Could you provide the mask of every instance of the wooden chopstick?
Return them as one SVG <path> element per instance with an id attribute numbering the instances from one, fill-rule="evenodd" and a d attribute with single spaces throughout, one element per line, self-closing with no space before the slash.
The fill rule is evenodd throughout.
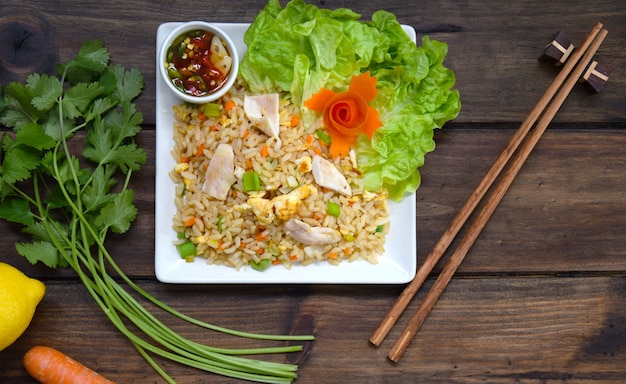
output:
<path id="1" fill-rule="evenodd" d="M 401 336 L 388 354 L 388 358 L 394 362 L 398 362 L 412 339 L 423 323 L 441 294 L 444 290 L 471 247 L 493 213 L 519 171 L 551 121 L 592 59 L 607 34 L 606 30 L 602 29 L 586 51 L 583 57 L 555 97 L 553 101 L 546 109 L 543 115 L 511 164 L 509 169 L 505 173 L 492 194 L 463 239 L 444 267 L 440 275 L 420 306 L 408 323 Z"/>
<path id="2" fill-rule="evenodd" d="M 602 27 L 602 23 L 597 23 L 568 61 L 533 109 L 521 125 L 486 175 L 444 233 L 418 271 L 416 276 L 400 295 L 377 329 L 370 338 L 370 342 L 375 346 L 379 346 L 418 290 L 480 201 L 504 168 L 507 163 L 526 136 L 547 105 L 554 96 L 583 54 L 597 35 Z M 436 301 L 441 292 L 436 295 L 429 295 L 412 320 L 409 324 L 414 331 L 407 328 L 389 356 L 390 360 L 397 361 Z M 443 275 L 440 285 L 441 291 L 449 280 L 478 234 L 469 235 L 465 244 L 466 249 L 458 253 L 460 260 L 454 262 L 445 270 L 449 276 Z M 482 216 L 485 221 L 492 215 L 485 212 Z M 547 125 L 553 116 L 545 119 L 543 124 Z M 510 173 L 511 182 L 517 172 Z M 508 186 L 499 194 L 503 195 Z M 533 146 L 528 146 L 529 153 Z M 558 110 L 560 104 L 554 111 Z M 494 201 L 498 199 L 496 195 Z"/>
<path id="3" fill-rule="evenodd" d="M 483 197 L 496 179 L 539 117 L 546 106 L 556 93 L 595 36 L 602 27 L 602 23 L 597 23 L 590 31 L 578 50 L 575 51 L 551 84 L 523 122 L 475 190 L 444 233 L 417 272 L 415 277 L 400 295 L 377 329 L 373 333 L 369 340 L 374 346 L 379 346 L 421 286 Z"/>

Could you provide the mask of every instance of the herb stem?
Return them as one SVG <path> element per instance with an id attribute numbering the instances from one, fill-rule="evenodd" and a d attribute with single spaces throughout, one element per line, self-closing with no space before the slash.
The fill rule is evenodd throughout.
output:
<path id="1" fill-rule="evenodd" d="M 244 348 L 223 348 L 206 345 L 182 336 L 149 310 L 145 304 L 151 304 L 174 318 L 208 330 L 243 338 L 280 341 L 302 341 L 315 339 L 312 335 L 264 335 L 238 331 L 213 325 L 184 314 L 161 301 L 135 283 L 122 271 L 105 245 L 108 232 L 125 233 L 137 214 L 130 185 L 132 175 L 146 159 L 145 152 L 135 144 L 134 137 L 140 130 L 141 116 L 132 101 L 141 91 L 144 82 L 139 72 L 108 63 L 108 53 L 100 41 L 89 41 L 83 45 L 76 59 L 61 65 L 62 70 L 59 78 L 47 75 L 32 75 L 24 86 L 13 82 L 6 97 L 0 96 L 0 122 L 28 137 L 40 137 L 38 144 L 4 134 L 0 156 L 0 218 L 22 224 L 34 240 L 27 244 L 17 243 L 18 251 L 32 263 L 42 262 L 51 267 L 68 266 L 73 269 L 89 294 L 114 326 L 123 334 L 151 367 L 168 383 L 174 383 L 173 379 L 152 356 L 158 356 L 191 367 L 229 377 L 267 383 L 288 383 L 297 377 L 297 365 L 267 361 L 244 356 L 297 352 L 303 349 L 303 345 L 292 345 Z M 71 139 L 81 130 L 87 131 L 83 150 L 73 154 Z M 31 178 L 32 183 L 21 183 Z"/>

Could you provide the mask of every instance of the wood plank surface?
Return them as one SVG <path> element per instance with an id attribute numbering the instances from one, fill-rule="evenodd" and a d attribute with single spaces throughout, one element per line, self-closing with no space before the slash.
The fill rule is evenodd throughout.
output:
<path id="1" fill-rule="evenodd" d="M 427 156 L 417 198 L 417 263 L 426 256 L 559 69 L 536 60 L 554 33 L 562 29 L 576 45 L 597 20 L 610 32 L 595 58 L 614 69 L 605 89 L 593 96 L 577 85 L 529 159 L 399 364 L 388 362 L 386 355 L 444 263 L 440 263 L 380 349 L 366 342 L 404 286 L 398 285 L 171 285 L 159 283 L 154 276 L 155 75 L 156 29 L 163 22 L 199 19 L 220 22 L 251 22 L 267 2 L 262 0 L 219 2 L 187 2 L 113 1 L 106 2 L 5 0 L 0 5 L 0 84 L 22 80 L 30 72 L 52 71 L 58 62 L 68 60 L 87 38 L 102 38 L 116 63 L 141 69 L 147 84 L 137 103 L 146 121 L 137 141 L 148 153 L 148 163 L 132 177 L 139 214 L 128 235 L 110 237 L 108 246 L 123 270 L 149 292 L 184 312 L 218 325 L 260 333 L 315 333 L 316 341 L 306 344 L 303 353 L 267 356 L 267 360 L 299 363 L 299 383 L 623 383 L 626 377 L 626 81 L 626 9 L 622 0 L 558 1 L 521 0 L 514 2 L 463 0 L 425 1 L 310 1 L 319 7 L 349 7 L 369 18 L 377 8 L 395 12 L 400 22 L 414 27 L 418 34 L 447 42 L 450 48 L 445 63 L 455 72 L 463 106 L 458 119 L 436 132 L 437 149 Z M 15 226 L 1 222 L 0 237 L 5 245 L 0 259 L 45 282 L 48 290 L 29 328 L 19 340 L 0 353 L 0 384 L 35 383 L 22 368 L 21 356 L 37 343 L 56 347 L 119 383 L 163 383 L 123 336 L 114 329 L 71 271 L 29 265 L 12 246 L 23 238 Z M 214 346 L 253 346 L 259 344 L 199 330 L 164 315 L 163 319 L 184 335 Z M 232 383 L 237 381 L 163 362 L 178 383 Z"/>
<path id="2" fill-rule="evenodd" d="M 463 108 L 457 122 L 519 122 L 525 117 L 553 77 L 556 69 L 537 60 L 554 33 L 563 29 L 576 46 L 595 22 L 602 21 L 610 33 L 597 55 L 604 64 L 617 69 L 626 58 L 622 43 L 626 39 L 623 22 L 624 7 L 620 1 L 568 1 L 544 2 L 536 0 L 521 0 L 506 5 L 498 1 L 423 1 L 418 3 L 376 0 L 356 4 L 350 1 L 311 2 L 319 6 L 356 8 L 366 20 L 377 9 L 385 9 L 397 15 L 398 21 L 416 28 L 419 38 L 424 35 L 449 43 L 446 65 L 454 70 L 462 97 Z M 139 107 L 144 113 L 148 124 L 154 123 L 156 30 L 162 22 L 190 20 L 199 18 L 216 22 L 251 22 L 267 2 L 260 0 L 249 1 L 233 0 L 225 6 L 192 1 L 174 4 L 175 12 L 170 3 L 155 3 L 148 1 L 111 1 L 105 6 L 86 6 L 80 1 L 51 2 L 44 0 L 34 0 L 27 3 L 8 1 L 0 5 L 0 27 L 18 21 L 30 27 L 25 33 L 33 33 L 32 40 L 40 33 L 49 45 L 20 48 L 11 59 L 20 63 L 0 73 L 0 81 L 23 78 L 29 68 L 50 68 L 49 56 L 37 53 L 40 48 L 54 58 L 66 60 L 73 56 L 84 40 L 90 38 L 101 38 L 110 49 L 113 59 L 127 67 L 139 67 L 147 80 L 145 91 L 139 100 Z M 600 96 L 591 98 L 581 88 L 573 93 L 556 120 L 567 122 L 625 122 L 626 117 L 620 113 L 626 103 L 626 80 L 617 70 Z"/>
<path id="3" fill-rule="evenodd" d="M 287 324 L 305 323 L 313 325 L 300 331 L 314 332 L 317 338 L 305 352 L 287 356 L 271 356 L 269 360 L 298 362 L 301 366 L 298 383 L 339 383 L 345 378 L 360 383 L 407 383 L 485 382 L 496 383 L 527 382 L 582 382 L 623 383 L 625 344 L 624 302 L 626 298 L 626 279 L 600 276 L 582 279 L 575 277 L 461 278 L 453 281 L 398 366 L 384 360 L 388 341 L 377 350 L 367 344 L 367 339 L 398 291 L 396 287 L 358 286 L 305 287 L 247 286 L 177 287 L 148 282 L 144 288 L 190 314 L 217 324 L 237 325 L 240 329 L 262 332 L 282 333 L 291 331 Z M 110 331 L 112 326 L 99 314 L 95 305 L 78 286 L 61 281 L 48 282 L 49 292 L 40 307 L 32 325 L 21 340 L 0 355 L 2 383 L 29 383 L 16 356 L 21 356 L 31 343 L 45 343 L 59 346 L 105 375 L 125 383 L 159 382 L 121 335 Z M 179 383 L 230 383 L 234 381 L 167 363 L 167 367 Z M 175 329 L 197 340 L 219 346 L 222 339 L 174 322 Z M 230 346 L 242 344 L 231 340 L 223 344 Z M 398 336 L 399 329 L 389 334 L 392 340 Z M 243 346 L 256 345 L 248 341 Z"/>

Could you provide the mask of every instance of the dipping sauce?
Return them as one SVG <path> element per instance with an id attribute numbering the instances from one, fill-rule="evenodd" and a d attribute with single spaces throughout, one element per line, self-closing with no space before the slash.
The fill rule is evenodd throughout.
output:
<path id="1" fill-rule="evenodd" d="M 176 88 L 187 94 L 194 96 L 204 96 L 218 91 L 225 83 L 233 63 L 233 58 L 227 49 L 224 41 L 218 36 L 209 31 L 201 30 L 193 30 L 183 34 L 174 41 L 167 51 L 165 65 L 170 79 Z"/>

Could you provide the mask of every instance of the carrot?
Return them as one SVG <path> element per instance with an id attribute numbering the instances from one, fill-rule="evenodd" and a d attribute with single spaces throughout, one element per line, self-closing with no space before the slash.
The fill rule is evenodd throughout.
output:
<path id="1" fill-rule="evenodd" d="M 272 264 L 275 265 L 277 265 L 281 263 L 281 260 L 277 258 L 273 260 L 272 259 Z"/>
<path id="2" fill-rule="evenodd" d="M 187 227 L 193 226 L 195 223 L 196 219 L 195 217 L 191 217 L 186 220 L 185 219 L 184 225 Z"/>
<path id="3" fill-rule="evenodd" d="M 300 120 L 299 116 L 297 115 L 293 115 L 291 118 L 290 122 L 290 126 L 292 127 L 296 127 L 299 124 Z"/>
<path id="4" fill-rule="evenodd" d="M 181 157 L 180 159 L 180 163 L 188 163 L 190 162 L 190 158 L 188 157 Z"/>
<path id="5" fill-rule="evenodd" d="M 246 129 L 243 134 L 242 137 L 242 139 L 246 139 L 249 136 L 250 132 L 248 129 Z"/>
<path id="6" fill-rule="evenodd" d="M 335 252 L 331 252 L 328 257 L 331 259 L 334 259 L 339 255 Z"/>
<path id="7" fill-rule="evenodd" d="M 262 233 L 257 233 L 255 237 L 255 240 L 259 242 L 265 242 L 263 241 L 267 240 L 268 236 Z"/>
<path id="8" fill-rule="evenodd" d="M 219 130 L 218 126 L 214 124 L 215 125 L 213 125 L 209 128 L 211 129 L 209 130 L 214 132 Z"/>
<path id="9" fill-rule="evenodd" d="M 310 145 L 310 143 L 311 145 L 314 139 L 312 135 L 307 135 L 306 138 L 306 144 Z"/>
<path id="10" fill-rule="evenodd" d="M 291 261 L 295 261 L 298 260 L 298 256 L 296 255 L 290 255 L 289 258 Z"/>
<path id="11" fill-rule="evenodd" d="M 235 104 L 236 103 L 231 100 L 229 100 L 225 102 L 224 107 L 225 111 L 228 112 L 229 112 L 234 108 Z"/>
<path id="12" fill-rule="evenodd" d="M 28 373 L 39 382 L 45 384 L 70 384 L 79 383 L 102 384 L 114 384 L 114 383 L 87 367 L 59 351 L 50 347 L 40 346 L 35 346 L 28 351 L 24 356 L 23 363 Z"/>
<path id="13" fill-rule="evenodd" d="M 374 131 L 383 125 L 379 119 L 378 111 L 367 104 L 375 99 L 378 91 L 376 87 L 377 79 L 367 72 L 357 76 L 353 76 L 348 91 L 339 93 L 323 88 L 304 103 L 306 107 L 323 115 L 323 120 L 331 138 L 330 143 L 330 153 L 332 157 L 346 156 L 350 148 L 354 145 L 359 134 L 364 133 L 371 139 Z"/>
<path id="14" fill-rule="evenodd" d="M 261 148 L 260 153 L 262 157 L 267 157 L 269 154 L 268 150 L 268 146 L 267 145 L 263 145 Z"/>
<path id="15" fill-rule="evenodd" d="M 198 147 L 196 151 L 196 156 L 202 156 L 205 148 L 205 144 L 203 143 L 201 143 Z"/>

